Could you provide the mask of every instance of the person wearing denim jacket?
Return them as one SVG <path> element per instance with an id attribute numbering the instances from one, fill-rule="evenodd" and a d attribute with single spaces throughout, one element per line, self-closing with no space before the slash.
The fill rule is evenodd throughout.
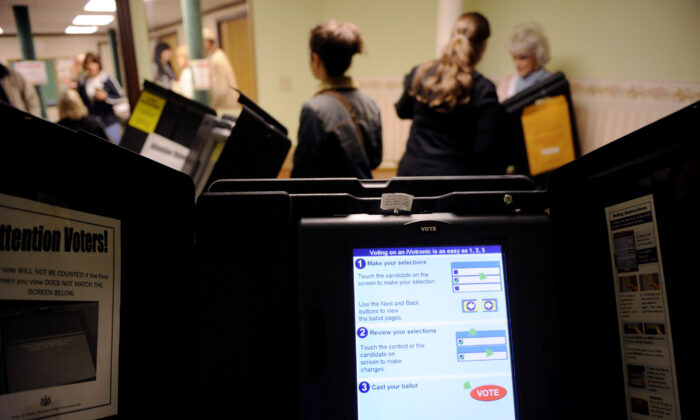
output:
<path id="1" fill-rule="evenodd" d="M 322 82 L 320 90 L 302 108 L 297 146 L 291 176 L 296 178 L 341 177 L 372 178 L 371 170 L 378 166 L 382 159 L 382 140 L 380 111 L 375 102 L 368 96 L 355 87 L 351 78 L 344 75 L 345 71 L 349 68 L 353 55 L 362 51 L 362 39 L 355 25 L 332 20 L 320 24 L 311 31 L 311 59 L 310 64 L 313 75 Z"/>

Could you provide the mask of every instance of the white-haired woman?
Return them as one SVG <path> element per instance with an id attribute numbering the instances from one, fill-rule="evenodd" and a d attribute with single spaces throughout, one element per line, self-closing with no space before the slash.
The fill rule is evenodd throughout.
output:
<path id="1" fill-rule="evenodd" d="M 534 23 L 529 23 L 517 26 L 512 33 L 509 44 L 509 51 L 512 56 L 517 73 L 511 76 L 499 86 L 498 92 L 499 100 L 502 102 L 517 93 L 547 78 L 551 73 L 543 67 L 549 60 L 549 45 L 547 39 L 538 25 Z"/>

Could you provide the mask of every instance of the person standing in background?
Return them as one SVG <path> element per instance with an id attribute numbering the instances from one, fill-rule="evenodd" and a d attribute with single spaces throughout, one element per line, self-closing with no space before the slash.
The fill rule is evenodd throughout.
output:
<path id="1" fill-rule="evenodd" d="M 547 78 L 551 73 L 544 68 L 550 57 L 548 40 L 544 35 L 540 27 L 534 23 L 520 25 L 515 28 L 511 36 L 509 43 L 509 51 L 512 56 L 517 73 L 512 75 L 501 84 L 498 89 L 499 102 L 502 102 L 510 97 L 527 88 Z"/>
<path id="2" fill-rule="evenodd" d="M 172 89 L 173 85 L 173 82 L 176 82 L 176 78 L 175 73 L 170 63 L 173 54 L 169 44 L 160 41 L 156 46 L 154 51 L 153 74 L 154 82 L 165 89 Z"/>
<path id="3" fill-rule="evenodd" d="M 312 29 L 310 37 L 310 68 L 313 76 L 322 83 L 316 95 L 304 104 L 302 108 L 297 147 L 294 156 L 294 164 L 291 174 L 292 178 L 341 177 L 372 178 L 371 170 L 378 166 L 382 159 L 382 128 L 379 108 L 371 98 L 356 88 L 351 78 L 345 75 L 354 55 L 363 51 L 363 38 L 354 24 L 329 20 L 318 25 Z"/>
<path id="4" fill-rule="evenodd" d="M 34 86 L 26 81 L 19 73 L 10 67 L 0 64 L 0 101 L 7 103 L 23 111 L 28 112 L 36 116 L 41 116 L 41 107 L 38 95 Z"/>
<path id="5" fill-rule="evenodd" d="M 210 106 L 216 110 L 223 109 L 231 109 L 237 107 L 237 103 L 238 95 L 233 88 L 237 88 L 237 84 L 234 70 L 228 58 L 223 50 L 216 45 L 216 38 L 213 32 L 207 28 L 203 28 L 203 32 L 204 46 L 209 62 L 211 82 L 210 93 Z"/>
<path id="6" fill-rule="evenodd" d="M 88 110 L 77 91 L 73 89 L 66 89 L 60 96 L 57 104 L 59 113 L 59 119 L 58 124 L 74 130 L 82 130 L 107 140 L 109 139 L 100 121 L 95 117 L 88 114 Z"/>
<path id="7" fill-rule="evenodd" d="M 107 74 L 102 68 L 100 57 L 94 53 L 90 52 L 86 54 L 83 66 L 86 72 L 79 77 L 78 82 L 78 91 L 83 101 L 88 108 L 89 114 L 98 117 L 101 121 L 110 140 L 117 144 L 121 143 L 122 127 L 120 122 L 114 111 L 113 106 L 125 102 L 125 95 L 117 80 Z"/>
<path id="8" fill-rule="evenodd" d="M 485 51 L 490 29 L 487 19 L 478 12 L 464 13 L 454 25 L 450 39 L 440 58 L 415 67 L 405 78 L 403 94 L 395 106 L 399 118 L 413 120 L 405 153 L 400 162 L 397 173 L 402 176 L 471 175 L 504 174 L 507 168 L 510 150 L 503 128 L 506 116 L 498 100 L 494 84 L 475 70 Z"/>
<path id="9" fill-rule="evenodd" d="M 189 65 L 189 54 L 187 45 L 182 44 L 176 50 L 175 57 L 177 64 L 180 69 L 180 76 L 177 84 L 172 89 L 179 94 L 190 99 L 194 99 L 194 88 L 192 75 L 192 71 Z"/>

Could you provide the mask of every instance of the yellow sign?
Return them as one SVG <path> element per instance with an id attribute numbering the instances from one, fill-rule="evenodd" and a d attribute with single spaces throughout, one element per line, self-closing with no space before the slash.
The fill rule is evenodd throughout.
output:
<path id="1" fill-rule="evenodd" d="M 135 108 L 128 123 L 131 126 L 139 130 L 149 133 L 154 132 L 166 103 L 166 99 L 160 97 L 146 91 L 142 91 Z"/>
<path id="2" fill-rule="evenodd" d="M 551 171 L 575 159 L 574 143 L 568 105 L 564 94 L 541 100 L 525 108 L 522 114 L 521 119 L 530 170 L 530 174 L 534 176 Z"/>

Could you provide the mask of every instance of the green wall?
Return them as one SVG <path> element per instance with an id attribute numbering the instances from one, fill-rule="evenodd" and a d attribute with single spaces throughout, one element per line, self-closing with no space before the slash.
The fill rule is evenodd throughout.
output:
<path id="1" fill-rule="evenodd" d="M 358 26 L 365 39 L 366 54 L 355 56 L 349 74 L 356 77 L 404 75 L 416 64 L 434 57 L 434 51 L 437 13 L 436 2 L 429 0 L 356 0 L 352 1 L 332 0 L 252 0 L 253 29 L 259 104 L 289 129 L 290 139 L 296 140 L 301 105 L 315 93 L 318 83 L 312 76 L 309 69 L 308 39 L 310 30 L 319 22 L 333 18 L 343 21 L 349 21 Z"/>
<path id="2" fill-rule="evenodd" d="M 700 82 L 700 0 L 589 0 L 585 1 L 563 0 L 463 0 L 463 10 L 476 10 L 484 14 L 491 23 L 492 33 L 487 53 L 479 67 L 483 73 L 493 76 L 502 76 L 515 72 L 507 48 L 507 42 L 513 27 L 521 23 L 534 21 L 541 25 L 549 39 L 552 59 L 547 67 L 552 70 L 563 70 L 569 77 L 629 80 Z"/>

